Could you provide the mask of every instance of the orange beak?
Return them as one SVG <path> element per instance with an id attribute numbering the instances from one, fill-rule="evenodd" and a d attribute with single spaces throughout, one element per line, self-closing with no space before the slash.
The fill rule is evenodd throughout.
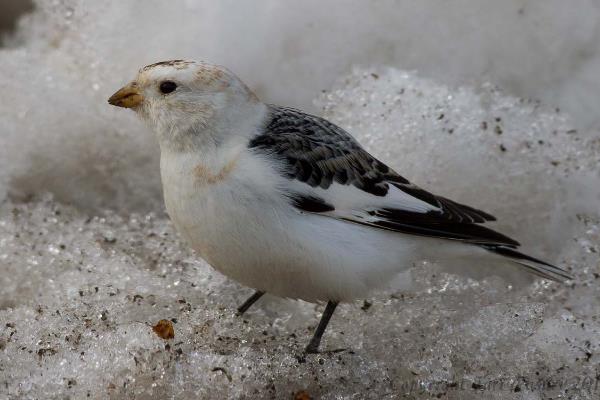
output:
<path id="1" fill-rule="evenodd" d="M 134 108 L 140 104 L 144 99 L 142 95 L 139 91 L 135 82 L 134 82 L 127 85 L 120 89 L 115 93 L 108 99 L 108 103 L 115 106 L 126 108 Z"/>

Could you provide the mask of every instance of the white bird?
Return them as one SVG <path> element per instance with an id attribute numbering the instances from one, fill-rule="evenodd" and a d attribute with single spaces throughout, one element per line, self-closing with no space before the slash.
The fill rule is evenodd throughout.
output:
<path id="1" fill-rule="evenodd" d="M 238 309 L 241 314 L 265 293 L 312 302 L 326 301 L 327 305 L 315 334 L 306 349 L 308 353 L 318 352 L 321 337 L 338 303 L 366 296 L 369 291 L 381 286 L 419 261 L 481 258 L 483 262 L 519 265 L 544 278 L 561 281 L 571 278 L 564 270 L 516 251 L 518 242 L 481 224 L 496 219 L 490 214 L 430 193 L 414 185 L 364 150 L 350 134 L 327 120 L 290 108 L 264 104 L 233 73 L 222 67 L 201 62 L 174 60 L 149 65 L 140 70 L 135 80 L 116 92 L 109 100 L 109 104 L 132 109 L 156 130 L 161 152 L 160 166 L 166 209 L 177 230 L 201 256 L 217 270 L 257 292 Z"/>

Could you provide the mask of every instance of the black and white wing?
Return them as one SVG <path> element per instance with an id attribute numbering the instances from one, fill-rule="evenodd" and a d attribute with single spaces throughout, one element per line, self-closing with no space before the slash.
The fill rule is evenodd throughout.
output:
<path id="1" fill-rule="evenodd" d="M 477 245 L 511 258 L 520 258 L 562 271 L 548 264 L 517 252 L 518 242 L 480 224 L 496 220 L 492 215 L 479 210 L 430 193 L 414 185 L 364 150 L 350 134 L 327 120 L 289 108 L 270 106 L 270 116 L 261 134 L 250 140 L 249 147 L 254 151 L 280 159 L 281 173 L 295 184 L 288 194 L 291 204 L 302 211 L 321 214 L 351 222 L 403 233 L 461 241 Z M 548 271 L 543 271 L 542 275 L 553 275 Z"/>
<path id="2" fill-rule="evenodd" d="M 271 106 L 271 120 L 262 133 L 251 141 L 250 148 L 278 157 L 283 161 L 282 173 L 291 180 L 302 182 L 314 189 L 324 189 L 290 194 L 290 198 L 295 206 L 309 212 L 325 212 L 353 222 L 396 231 L 466 241 L 479 244 L 499 244 L 518 247 L 518 242 L 478 224 L 496 219 L 491 215 L 476 209 L 430 193 L 414 185 L 365 151 L 350 134 L 327 120 L 293 109 Z M 349 187 L 352 191 L 346 191 L 343 201 L 333 198 L 336 184 Z"/>

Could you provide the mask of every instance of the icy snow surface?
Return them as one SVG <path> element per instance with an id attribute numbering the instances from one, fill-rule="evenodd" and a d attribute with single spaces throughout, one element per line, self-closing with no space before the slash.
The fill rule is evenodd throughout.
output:
<path id="1" fill-rule="evenodd" d="M 539 282 L 516 289 L 495 278 L 476 281 L 437 272 L 429 265 L 413 270 L 419 287 L 411 293 L 383 292 L 364 303 L 343 305 L 334 318 L 323 344 L 325 349 L 347 348 L 347 351 L 300 358 L 301 351 L 317 321 L 319 306 L 272 298 L 262 303 L 242 319 L 234 316 L 235 307 L 251 292 L 225 279 L 188 251 L 163 215 L 130 215 L 125 218 L 109 212 L 97 218 L 48 198 L 30 204 L 4 204 L 0 226 L 2 272 L 0 290 L 0 381 L 4 394 L 36 398 L 48 393 L 64 396 L 178 398 L 288 398 L 302 389 L 316 398 L 396 398 L 409 391 L 426 396 L 443 393 L 460 398 L 486 396 L 537 398 L 539 385 L 546 385 L 544 395 L 562 393 L 592 399 L 600 341 L 598 274 L 598 212 L 576 201 L 592 194 L 593 172 L 598 161 L 598 141 L 583 141 L 563 117 L 538 105 L 502 95 L 492 88 L 450 90 L 438 84 L 392 69 L 380 71 L 356 71 L 318 101 L 330 117 L 357 133 L 369 149 L 419 183 L 493 211 L 507 221 L 503 229 L 531 242 L 577 275 L 576 283 L 566 286 Z M 162 319 L 173 320 L 176 338 L 165 342 L 150 327 Z"/>
<path id="2" fill-rule="evenodd" d="M 351 131 L 375 155 L 419 185 L 491 212 L 499 218 L 496 227 L 522 241 L 528 251 L 564 266 L 576 276 L 568 286 L 511 276 L 509 282 L 493 276 L 478 280 L 443 272 L 433 265 L 418 265 L 412 271 L 417 285 L 411 292 L 383 291 L 366 300 L 340 306 L 323 340 L 323 350 L 347 349 L 305 357 L 300 354 L 317 323 L 323 306 L 269 297 L 262 300 L 242 319 L 234 315 L 235 307 L 252 292 L 213 271 L 181 242 L 162 210 L 154 138 L 130 113 L 107 107 L 105 98 L 142 64 L 171 54 L 160 34 L 143 49 L 100 32 L 127 25 L 135 7 L 125 2 L 121 9 L 103 2 L 39 1 L 37 12 L 24 21 L 10 48 L 0 50 L 3 72 L 0 81 L 6 99 L 0 103 L 0 368 L 0 398 L 177 398 L 293 398 L 308 395 L 314 399 L 477 398 L 597 398 L 600 389 L 597 377 L 600 365 L 600 230 L 599 181 L 600 144 L 595 131 L 575 129 L 579 124 L 554 107 L 513 97 L 485 83 L 452 88 L 418 74 L 390 68 L 355 69 L 317 99 L 313 108 Z M 139 10 L 139 29 L 127 33 L 134 43 L 157 26 L 177 18 L 156 3 L 154 11 Z M 172 321 L 176 337 L 162 340 L 151 327 L 163 319 Z M 282 89 L 261 88 L 267 101 L 282 96 Z M 175 52 L 177 57 L 194 46 L 188 37 Z M 193 16 L 210 10 L 184 1 Z M 583 22 L 589 21 L 578 7 L 571 8 Z M 255 88 L 267 80 L 253 75 Z M 241 67 L 244 53 L 230 63 Z M 288 72 L 295 60 L 279 67 Z M 210 28 L 189 28 L 189 34 Z M 294 77 L 280 73 L 281 82 Z M 307 76 L 292 83 L 301 86 Z"/>

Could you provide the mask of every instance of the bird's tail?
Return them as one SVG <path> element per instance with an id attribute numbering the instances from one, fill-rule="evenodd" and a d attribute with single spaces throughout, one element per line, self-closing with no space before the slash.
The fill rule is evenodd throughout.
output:
<path id="1" fill-rule="evenodd" d="M 505 257 L 518 264 L 527 268 L 532 273 L 546 279 L 561 282 L 572 279 L 572 276 L 564 270 L 558 267 L 543 261 L 519 252 L 510 247 L 502 246 L 487 246 L 483 245 L 482 247 L 491 252 Z"/>

